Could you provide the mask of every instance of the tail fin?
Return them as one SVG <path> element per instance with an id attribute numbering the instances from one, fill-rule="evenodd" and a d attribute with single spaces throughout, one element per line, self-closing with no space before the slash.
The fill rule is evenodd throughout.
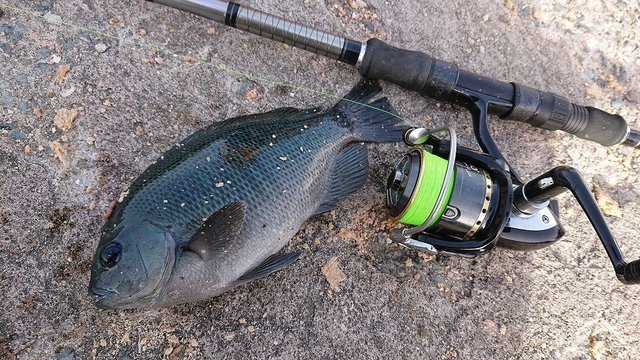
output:
<path id="1" fill-rule="evenodd" d="M 333 111 L 338 113 L 343 116 L 347 126 L 351 128 L 357 140 L 365 142 L 399 142 L 403 140 L 403 135 L 410 127 L 403 123 L 402 120 L 392 107 L 387 98 L 381 98 L 369 103 L 370 100 L 380 93 L 382 89 L 377 81 L 361 80 L 341 101 L 334 106 Z"/>

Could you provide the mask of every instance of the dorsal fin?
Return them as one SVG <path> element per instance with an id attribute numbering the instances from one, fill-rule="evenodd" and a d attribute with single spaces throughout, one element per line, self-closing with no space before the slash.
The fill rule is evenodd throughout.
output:
<path id="1" fill-rule="evenodd" d="M 300 252 L 296 252 L 294 253 L 278 253 L 269 257 L 259 265 L 238 278 L 237 282 L 242 283 L 250 281 L 264 277 L 289 265 L 296 261 L 300 257 Z"/>
<path id="2" fill-rule="evenodd" d="M 315 214 L 319 214 L 331 210 L 337 206 L 337 202 L 347 196 L 356 192 L 366 183 L 368 175 L 368 154 L 366 146 L 362 143 L 358 143 L 347 147 L 339 154 L 330 176 L 328 180 L 321 198 L 321 205 L 316 209 Z"/>
<path id="3" fill-rule="evenodd" d="M 244 202 L 236 201 L 228 204 L 214 213 L 200 226 L 189 241 L 184 246 L 184 250 L 189 250 L 199 255 L 205 262 L 215 253 L 224 250 L 230 242 L 236 238 L 243 224 L 246 213 L 246 206 Z"/>

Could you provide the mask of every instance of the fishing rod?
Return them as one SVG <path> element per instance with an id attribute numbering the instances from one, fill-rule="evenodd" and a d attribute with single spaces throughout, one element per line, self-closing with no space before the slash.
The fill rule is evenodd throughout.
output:
<path id="1" fill-rule="evenodd" d="M 640 284 L 640 260 L 626 262 L 618 245 L 587 184 L 576 169 L 565 166 L 557 167 L 527 182 L 520 179 L 498 148 L 488 129 L 487 114 L 496 115 L 502 119 L 519 121 L 548 130 L 561 130 L 605 146 L 622 145 L 640 148 L 640 131 L 630 128 L 623 118 L 596 108 L 577 105 L 558 95 L 515 83 L 508 83 L 459 69 L 456 65 L 436 59 L 420 52 L 399 49 L 374 38 L 363 43 L 324 32 L 232 2 L 213 0 L 148 0 L 211 19 L 218 22 L 355 66 L 363 77 L 378 80 L 385 80 L 435 99 L 452 102 L 469 110 L 472 115 L 475 135 L 482 152 L 458 146 L 455 131 L 449 128 L 437 129 L 414 128 L 406 132 L 403 141 L 414 149 L 399 160 L 387 180 L 386 204 L 392 216 L 405 226 L 392 231 L 389 237 L 393 242 L 412 249 L 437 254 L 472 256 L 487 254 L 497 246 L 517 250 L 536 250 L 553 244 L 566 234 L 560 219 L 558 202 L 553 198 L 569 190 L 575 197 L 594 228 L 613 266 L 618 279 L 625 284 Z M 444 131 L 450 133 L 448 142 L 434 135 Z"/>
<path id="2" fill-rule="evenodd" d="M 384 80 L 432 98 L 457 104 L 467 108 L 473 116 L 475 135 L 485 152 L 505 160 L 490 135 L 487 126 L 482 126 L 489 113 L 502 119 L 525 122 L 533 126 L 549 130 L 561 130 L 587 140 L 593 141 L 605 146 L 621 145 L 640 148 L 640 130 L 630 128 L 624 118 L 593 107 L 585 107 L 572 103 L 565 98 L 554 93 L 538 90 L 518 83 L 501 81 L 460 69 L 457 65 L 436 59 L 424 53 L 397 48 L 375 38 L 362 42 L 334 35 L 230 1 L 210 0 L 148 0 L 213 20 L 217 22 L 337 60 L 355 67 L 363 77 L 376 80 Z"/>

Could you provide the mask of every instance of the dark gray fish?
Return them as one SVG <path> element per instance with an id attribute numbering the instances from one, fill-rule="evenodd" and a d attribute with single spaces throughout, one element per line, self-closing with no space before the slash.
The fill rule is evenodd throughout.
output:
<path id="1" fill-rule="evenodd" d="M 278 254 L 310 216 L 333 209 L 339 200 L 359 190 L 366 181 L 368 173 L 367 150 L 363 142 L 401 141 L 407 127 L 400 124 L 386 98 L 365 104 L 381 91 L 377 84 L 363 81 L 356 85 L 347 96 L 330 110 L 281 108 L 267 113 L 239 117 L 213 124 L 195 133 L 169 150 L 134 181 L 123 201 L 117 205 L 104 227 L 91 270 L 90 290 L 96 297 L 96 306 L 103 308 L 136 308 L 169 305 L 208 299 L 234 287 L 267 275 L 294 262 L 299 254 Z"/>

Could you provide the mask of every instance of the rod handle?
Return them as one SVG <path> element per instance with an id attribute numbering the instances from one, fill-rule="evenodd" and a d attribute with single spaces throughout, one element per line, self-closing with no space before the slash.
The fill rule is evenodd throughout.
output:
<path id="1" fill-rule="evenodd" d="M 377 39 L 370 39 L 367 43 L 366 50 L 358 69 L 361 75 L 366 78 L 389 81 L 411 91 L 415 91 L 429 97 L 461 104 L 464 94 L 480 95 L 487 99 L 489 113 L 497 115 L 502 119 L 526 122 L 533 126 L 549 130 L 561 130 L 587 140 L 593 141 L 605 146 L 622 145 L 640 148 L 640 132 L 630 128 L 623 117 L 596 108 L 577 105 L 554 93 L 542 91 L 516 83 L 508 83 L 459 69 L 457 65 L 439 60 L 424 53 L 397 48 Z"/>

